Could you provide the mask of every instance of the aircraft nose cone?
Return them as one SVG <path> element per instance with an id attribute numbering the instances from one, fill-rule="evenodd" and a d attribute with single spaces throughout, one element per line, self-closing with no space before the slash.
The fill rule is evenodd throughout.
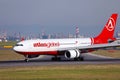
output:
<path id="1" fill-rule="evenodd" d="M 17 48 L 15 47 L 12 48 L 14 49 L 12 50 L 17 51 Z"/>
<path id="2" fill-rule="evenodd" d="M 21 48 L 17 46 L 13 47 L 13 50 L 16 51 L 14 52 L 21 51 Z"/>

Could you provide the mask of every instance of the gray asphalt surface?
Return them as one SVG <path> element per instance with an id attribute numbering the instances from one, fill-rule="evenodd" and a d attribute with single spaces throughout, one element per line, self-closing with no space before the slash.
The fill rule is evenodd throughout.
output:
<path id="1" fill-rule="evenodd" d="M 31 60 L 28 62 L 24 62 L 24 60 L 20 60 L 8 61 L 0 61 L 0 67 L 12 67 L 27 66 L 45 66 L 60 65 L 83 65 L 90 64 L 94 65 L 98 64 L 96 65 L 101 64 L 120 64 L 120 59 L 116 59 L 109 57 L 102 56 L 98 55 L 90 54 L 92 53 L 89 53 L 81 55 L 83 56 L 85 60 L 83 61 L 78 61 L 68 60 L 64 58 L 63 57 L 61 61 L 51 61 L 51 56 L 45 56 L 39 59 L 35 60 Z"/>

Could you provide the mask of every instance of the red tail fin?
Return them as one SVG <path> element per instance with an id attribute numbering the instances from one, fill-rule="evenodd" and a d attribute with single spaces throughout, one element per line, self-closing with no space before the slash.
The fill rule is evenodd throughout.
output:
<path id="1" fill-rule="evenodd" d="M 113 41 L 117 38 L 114 38 L 114 34 L 116 23 L 117 18 L 118 14 L 114 13 L 116 14 L 112 14 L 108 21 L 104 27 L 101 33 L 96 37 L 92 39 L 93 43 L 94 44 L 107 43 L 110 41 Z"/>

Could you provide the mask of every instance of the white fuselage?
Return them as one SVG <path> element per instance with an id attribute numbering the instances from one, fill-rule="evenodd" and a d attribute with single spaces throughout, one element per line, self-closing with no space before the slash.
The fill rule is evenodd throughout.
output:
<path id="1" fill-rule="evenodd" d="M 22 52 L 20 51 L 25 52 L 39 52 L 52 51 L 56 51 L 67 48 L 71 47 L 86 46 L 91 45 L 91 38 L 76 38 L 72 39 L 42 39 L 30 40 L 26 40 L 18 43 L 18 44 L 22 44 L 22 46 L 15 46 L 14 49 L 15 51 Z"/>

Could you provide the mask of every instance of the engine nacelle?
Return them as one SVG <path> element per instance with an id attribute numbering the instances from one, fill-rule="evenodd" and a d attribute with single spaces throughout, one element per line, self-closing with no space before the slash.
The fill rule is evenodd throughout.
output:
<path id="1" fill-rule="evenodd" d="M 70 59 L 74 58 L 78 58 L 80 55 L 80 53 L 78 49 L 73 49 L 75 50 L 69 50 L 65 52 L 65 57 L 69 59 L 72 58 Z"/>

